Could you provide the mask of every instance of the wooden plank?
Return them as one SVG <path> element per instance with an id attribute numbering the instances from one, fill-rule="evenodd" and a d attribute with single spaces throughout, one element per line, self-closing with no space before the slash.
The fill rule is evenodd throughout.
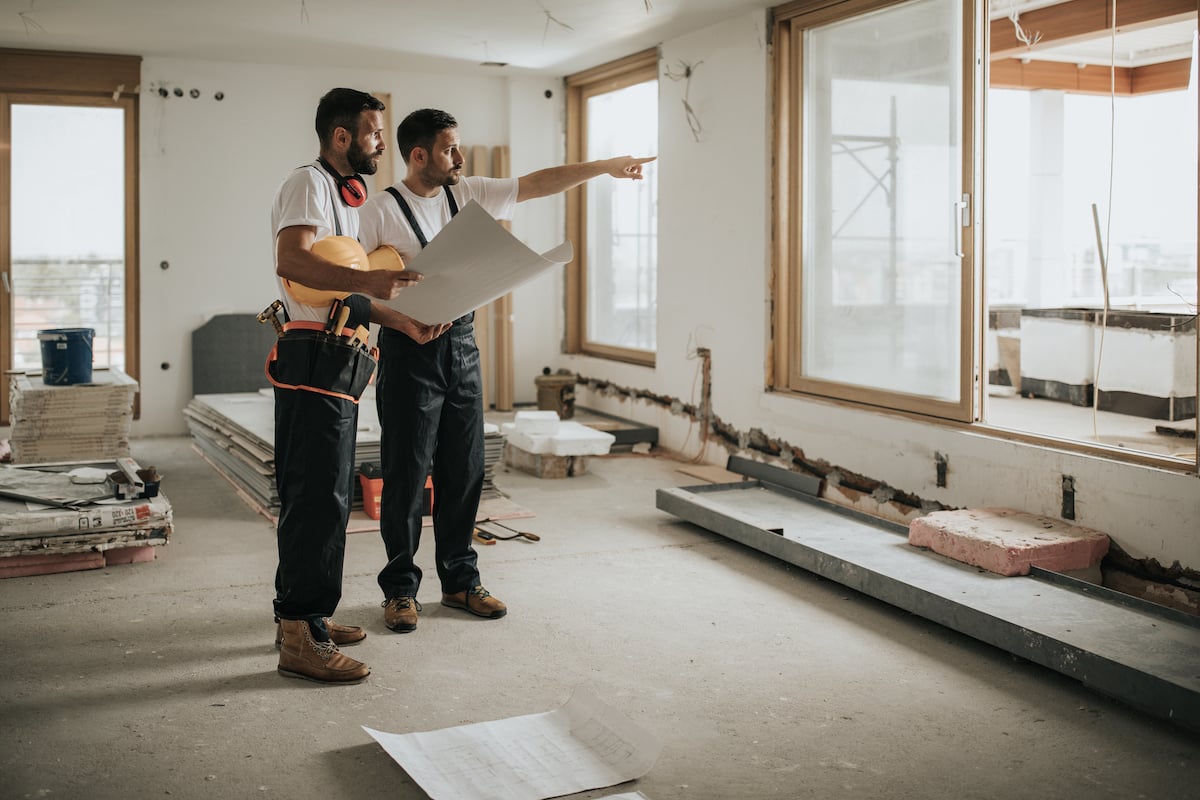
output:
<path id="1" fill-rule="evenodd" d="M 1109 94 L 1113 87 L 1113 76 L 1107 66 L 1086 66 L 1081 68 L 1075 64 L 1033 60 L 1026 64 L 1016 58 L 994 61 L 990 64 L 989 82 L 990 88 L 1051 89 L 1083 94 Z M 1115 68 L 1115 94 L 1125 96 L 1132 94 L 1133 70 L 1126 68 Z"/>
<path id="2" fill-rule="evenodd" d="M 1140 67 L 1133 69 L 1131 93 L 1135 95 L 1188 89 L 1191 66 L 1191 59 L 1179 59 Z"/>
<path id="3" fill-rule="evenodd" d="M 1079 66 L 1068 63 L 1032 60 L 1027 64 L 1015 58 L 992 61 L 989 70 L 989 84 L 991 88 L 1033 89 L 1047 89 L 1067 91 L 1072 93 L 1108 95 L 1114 88 L 1110 67 L 1098 65 Z M 1187 89 L 1190 71 L 1190 58 L 1173 61 L 1133 68 L 1119 67 L 1115 69 L 1115 93 L 1119 96 L 1126 96 Z"/>
<path id="4" fill-rule="evenodd" d="M 1072 0 L 1023 13 L 1019 17 L 1019 24 L 1028 36 L 1039 35 L 1038 43 L 1028 46 L 1017 38 L 1015 25 L 1007 16 L 991 20 L 989 56 L 993 59 L 1022 54 L 1034 54 L 1040 49 L 1060 46 L 1075 41 L 1093 39 L 1111 29 L 1111 0 Z M 1117 31 L 1127 31 L 1195 18 L 1197 13 L 1197 0 L 1121 0 L 1116 11 Z"/>
<path id="5" fill-rule="evenodd" d="M 121 85 L 123 93 L 136 96 L 136 88 L 141 82 L 141 56 L 136 56 L 62 52 L 0 48 L 0 91 L 22 92 L 35 91 L 102 93 L 111 96 Z"/>
<path id="6" fill-rule="evenodd" d="M 481 385 L 484 409 L 488 409 L 493 401 L 493 388 L 495 384 L 492 330 L 492 320 L 489 307 L 485 306 L 475 310 L 474 327 L 475 337 L 480 357 Z M 486 145 L 463 146 L 462 150 L 467 156 L 469 165 L 465 170 L 469 174 L 490 177 L 492 167 L 490 149 Z"/>
<path id="7" fill-rule="evenodd" d="M 492 303 L 494 316 L 495 354 L 495 409 L 501 411 L 512 411 L 514 404 L 514 394 L 513 309 L 513 298 L 510 292 Z M 506 178 L 511 176 L 510 154 L 508 146 L 501 145 L 493 148 L 492 173 L 494 177 Z M 501 224 L 507 229 L 511 229 L 510 222 L 502 220 Z"/>
<path id="8" fill-rule="evenodd" d="M 470 146 L 470 174 L 479 176 L 492 177 L 492 163 L 488 147 L 483 145 Z"/>
<path id="9" fill-rule="evenodd" d="M 397 146 L 395 139 L 395 129 L 392 122 L 393 118 L 391 111 L 391 94 L 387 92 L 371 92 L 373 96 L 383 102 L 386 108 L 382 113 L 383 119 L 384 140 L 387 146 L 378 161 L 371 190 L 377 192 L 383 192 L 395 182 L 394 169 L 395 162 L 393 154 Z"/>
<path id="10" fill-rule="evenodd" d="M 720 466 L 704 464 L 695 464 L 678 468 L 677 472 L 711 483 L 719 484 L 726 483 L 737 483 L 746 479 L 743 475 L 730 471 Z"/>
<path id="11" fill-rule="evenodd" d="M 490 408 L 493 401 L 492 389 L 494 385 L 494 360 L 491 355 L 492 349 L 492 336 L 491 311 L 490 306 L 486 305 L 475 310 L 474 329 L 476 342 L 480 357 L 481 389 L 484 410 Z"/>

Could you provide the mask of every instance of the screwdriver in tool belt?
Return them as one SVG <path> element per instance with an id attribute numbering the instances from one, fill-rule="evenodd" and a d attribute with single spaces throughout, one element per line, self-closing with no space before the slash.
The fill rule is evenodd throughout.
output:
<path id="1" fill-rule="evenodd" d="M 340 311 L 335 325 L 332 332 L 335 336 L 341 337 L 344 328 L 349 318 L 351 310 L 349 306 L 343 305 Z"/>

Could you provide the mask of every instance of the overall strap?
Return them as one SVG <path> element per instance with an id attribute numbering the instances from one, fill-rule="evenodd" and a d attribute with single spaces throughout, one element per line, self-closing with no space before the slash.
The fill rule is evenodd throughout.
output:
<path id="1" fill-rule="evenodd" d="M 422 248 L 426 247 L 428 242 L 409 205 L 398 190 L 394 186 L 390 186 L 385 190 L 393 196 L 405 217 L 408 221 Z M 448 186 L 443 187 L 452 219 L 458 212 L 458 205 Z"/>

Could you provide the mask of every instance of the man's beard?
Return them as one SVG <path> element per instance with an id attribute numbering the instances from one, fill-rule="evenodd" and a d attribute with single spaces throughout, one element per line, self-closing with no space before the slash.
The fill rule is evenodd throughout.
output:
<path id="1" fill-rule="evenodd" d="M 452 169 L 442 173 L 435 171 L 433 167 L 429 166 L 423 172 L 422 177 L 423 181 L 428 185 L 434 186 L 438 185 L 445 186 L 452 186 L 457 184 L 461 176 L 461 169 Z"/>
<path id="2" fill-rule="evenodd" d="M 347 154 L 347 159 L 350 166 L 356 173 L 369 175 L 374 174 L 377 170 L 378 153 L 367 153 L 357 142 L 353 142 Z"/>

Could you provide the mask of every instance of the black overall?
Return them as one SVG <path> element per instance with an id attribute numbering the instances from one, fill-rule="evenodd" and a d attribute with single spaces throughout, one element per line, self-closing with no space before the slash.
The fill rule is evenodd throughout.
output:
<path id="1" fill-rule="evenodd" d="M 433 518 L 437 570 L 443 593 L 461 592 L 480 583 L 472 537 L 484 476 L 483 413 L 479 353 L 473 336 L 473 313 L 457 319 L 448 332 L 422 345 L 401 332 L 385 327 L 380 330 L 380 358 L 376 392 L 377 408 L 382 427 L 381 462 L 383 476 L 381 533 L 389 561 L 377 578 L 385 597 L 416 596 L 423 572 L 413 561 L 420 542 L 424 485 L 432 467 L 434 499 Z M 408 205 L 396 190 L 390 188 L 423 248 L 428 243 Z M 448 187 L 445 191 L 452 216 L 459 210 Z"/>
<path id="2" fill-rule="evenodd" d="M 354 462 L 358 413 L 357 401 L 341 396 L 276 385 L 274 389 L 275 407 L 275 475 L 281 510 L 277 526 L 278 566 L 275 579 L 274 611 L 277 618 L 308 620 L 317 639 L 329 639 L 323 619 L 332 616 L 341 598 L 344 554 L 355 477 Z M 305 345 L 312 332 L 289 332 L 276 344 L 277 358 L 267 369 L 285 384 L 327 384 L 316 388 L 351 392 L 358 398 L 375 363 L 348 346 L 326 347 L 320 355 Z M 348 325 L 368 324 L 370 304 L 368 299 L 353 294 L 344 301 L 354 310 Z M 349 390 L 335 379 L 356 367 L 367 372 Z M 334 198 L 334 223 L 337 236 L 342 234 Z"/>

